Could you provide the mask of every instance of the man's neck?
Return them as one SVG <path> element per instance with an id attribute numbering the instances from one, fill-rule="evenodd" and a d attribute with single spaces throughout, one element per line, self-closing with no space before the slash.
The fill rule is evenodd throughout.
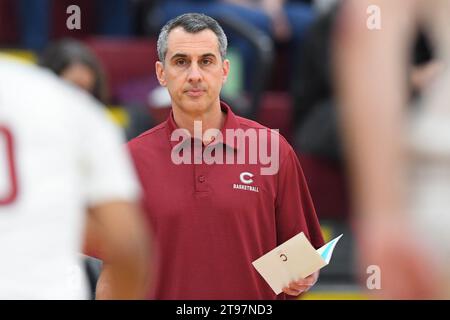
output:
<path id="1" fill-rule="evenodd" d="M 193 137 L 194 134 L 194 121 L 201 121 L 202 129 L 202 135 L 206 130 L 211 129 L 216 129 L 221 130 L 224 124 L 226 117 L 225 113 L 223 113 L 220 106 L 220 102 L 218 102 L 216 106 L 212 108 L 207 112 L 199 114 L 192 114 L 184 112 L 178 108 L 173 108 L 173 112 L 174 120 L 178 127 L 188 130 Z M 209 143 L 209 141 L 204 141 L 204 143 Z"/>

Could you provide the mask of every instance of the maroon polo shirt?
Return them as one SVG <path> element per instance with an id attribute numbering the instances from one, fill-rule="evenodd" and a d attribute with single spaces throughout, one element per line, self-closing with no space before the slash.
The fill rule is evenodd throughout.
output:
<path id="1" fill-rule="evenodd" d="M 283 137 L 279 136 L 279 172 L 274 175 L 261 175 L 260 168 L 268 166 L 260 163 L 232 164 L 174 164 L 171 158 L 171 152 L 180 143 L 170 141 L 171 134 L 177 127 L 171 114 L 167 121 L 140 135 L 128 144 L 144 189 L 147 214 L 153 230 L 157 251 L 155 283 L 150 298 L 157 299 L 277 299 L 276 295 L 252 265 L 253 261 L 303 230 L 316 249 L 324 244 L 319 224 L 300 164 L 292 148 Z M 264 130 L 270 140 L 274 133 L 258 123 L 236 116 L 226 104 L 221 103 L 222 112 L 227 113 L 223 129 Z M 206 147 L 223 144 L 223 152 L 237 153 L 248 150 L 248 146 L 234 146 L 225 139 L 218 139 Z M 277 298 L 285 298 L 283 293 Z"/>

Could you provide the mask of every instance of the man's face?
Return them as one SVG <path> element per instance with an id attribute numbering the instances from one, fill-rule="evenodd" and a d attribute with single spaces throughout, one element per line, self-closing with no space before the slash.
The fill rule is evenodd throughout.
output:
<path id="1" fill-rule="evenodd" d="M 222 61 L 219 49 L 218 39 L 214 32 L 208 29 L 197 33 L 188 33 L 183 28 L 179 27 L 172 30 L 169 34 L 167 51 L 164 64 L 161 62 L 156 62 L 156 70 L 159 81 L 161 85 L 167 87 L 172 100 L 172 104 L 174 108 L 178 108 L 185 113 L 195 116 L 204 114 L 213 108 L 215 103 L 219 104 L 219 96 L 222 86 L 226 80 L 229 70 L 229 60 Z"/>

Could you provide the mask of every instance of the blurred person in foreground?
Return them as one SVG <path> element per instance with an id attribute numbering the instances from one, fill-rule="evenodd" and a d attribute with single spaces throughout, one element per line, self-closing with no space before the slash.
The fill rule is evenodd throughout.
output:
<path id="1" fill-rule="evenodd" d="M 88 93 L 105 106 L 108 102 L 106 82 L 104 72 L 99 61 L 93 52 L 84 44 L 76 39 L 66 38 L 51 43 L 45 48 L 39 57 L 38 61 L 38 65 L 48 69 L 64 80 Z M 82 255 L 85 265 L 91 291 L 91 298 L 95 298 L 96 287 L 102 264 L 102 261 L 89 255 Z M 96 252 L 86 252 L 86 254 L 93 254 Z"/>
<path id="2" fill-rule="evenodd" d="M 66 84 L 50 73 L 37 67 L 14 63 L 5 58 L 0 58 L 0 250 L 3 262 L 0 267 L 0 297 L 4 299 L 88 299 L 87 283 L 78 255 L 81 251 L 84 238 L 88 240 L 86 246 L 101 250 L 104 266 L 97 293 L 97 298 L 130 299 L 144 298 L 148 282 L 149 240 L 142 226 L 136 203 L 140 194 L 139 187 L 119 129 L 109 122 L 101 107 L 89 96 Z M 103 278 L 109 279 L 106 286 Z"/>
<path id="3" fill-rule="evenodd" d="M 450 3 L 446 0 L 407 0 L 385 1 L 347 0 L 344 5 L 336 26 L 335 53 L 336 82 L 349 167 L 353 183 L 355 221 L 361 270 L 364 274 L 369 265 L 380 266 L 381 289 L 372 291 L 380 298 L 403 299 L 450 298 L 450 216 L 448 212 L 450 205 L 450 109 L 448 105 L 450 77 L 448 62 L 450 58 L 450 40 L 448 31 L 450 27 Z M 426 86 L 417 104 L 408 108 L 409 83 L 407 79 L 411 64 L 409 53 L 419 27 L 427 34 L 435 50 L 436 58 L 440 65 L 433 73 L 438 75 Z M 381 19 L 380 29 L 370 30 L 367 26 L 369 7 L 374 5 L 378 6 Z"/>

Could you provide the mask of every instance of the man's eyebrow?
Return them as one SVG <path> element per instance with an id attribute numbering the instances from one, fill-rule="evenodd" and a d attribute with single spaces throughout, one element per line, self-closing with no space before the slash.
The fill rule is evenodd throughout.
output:
<path id="1" fill-rule="evenodd" d="M 179 58 L 187 58 L 188 56 L 187 54 L 183 53 L 176 53 L 169 59 L 172 60 Z M 203 58 L 211 57 L 216 58 L 216 55 L 213 53 L 206 53 L 200 56 Z"/>
<path id="2" fill-rule="evenodd" d="M 216 55 L 212 53 L 206 53 L 202 55 L 202 58 L 211 57 L 216 58 Z"/>
<path id="3" fill-rule="evenodd" d="M 188 56 L 187 54 L 181 53 L 177 53 L 173 55 L 170 59 L 171 60 L 178 58 L 187 58 Z"/>

